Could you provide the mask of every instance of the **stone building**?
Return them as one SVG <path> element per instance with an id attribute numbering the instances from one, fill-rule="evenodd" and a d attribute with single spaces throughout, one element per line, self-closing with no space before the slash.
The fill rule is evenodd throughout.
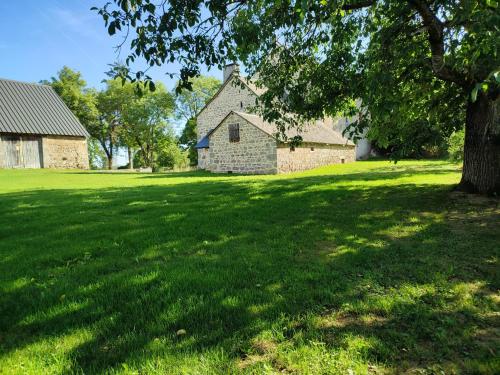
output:
<path id="1" fill-rule="evenodd" d="M 255 86 L 252 81 L 240 76 L 237 64 L 231 64 L 224 68 L 224 82 L 219 90 L 200 112 L 197 117 L 198 142 L 196 146 L 198 150 L 198 167 L 214 172 L 237 173 L 280 173 L 304 170 L 326 165 L 356 161 L 356 146 L 334 129 L 333 121 L 329 119 L 305 125 L 302 132 L 290 131 L 286 134 L 289 138 L 297 135 L 301 136 L 303 141 L 299 146 L 291 147 L 289 143 L 279 141 L 276 136 L 277 130 L 275 125 L 264 121 L 262 117 L 252 113 L 256 108 L 258 96 L 262 94 L 263 90 Z"/>
<path id="2" fill-rule="evenodd" d="M 78 120 L 50 86 L 19 82 L 10 80 L 0 79 L 0 168 L 73 168 L 88 169 L 89 165 L 87 143 L 88 133 Z"/>

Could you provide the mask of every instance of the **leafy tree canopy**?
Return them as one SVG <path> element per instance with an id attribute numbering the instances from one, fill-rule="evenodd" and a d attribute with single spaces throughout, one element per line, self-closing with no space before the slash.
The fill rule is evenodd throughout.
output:
<path id="1" fill-rule="evenodd" d="M 190 89 L 182 88 L 178 91 L 176 98 L 176 117 L 179 119 L 183 119 L 187 121 L 192 118 L 195 118 L 202 108 L 204 107 L 208 100 L 210 100 L 220 87 L 221 81 L 214 77 L 208 76 L 199 76 L 191 79 L 190 82 L 191 86 Z M 181 87 L 183 82 L 178 82 L 177 87 Z"/>
<path id="2" fill-rule="evenodd" d="M 122 86 L 126 88 L 132 93 L 132 97 L 126 102 L 122 112 L 122 118 L 124 126 L 121 133 L 123 137 L 128 145 L 133 145 L 139 148 L 142 158 L 144 164 L 151 167 L 155 167 L 159 150 L 166 147 L 161 146 L 162 142 L 177 143 L 172 126 L 168 121 L 174 114 L 175 103 L 173 95 L 167 91 L 164 85 L 160 83 L 155 83 L 155 91 L 146 91 L 140 96 L 135 95 L 133 85 L 129 83 Z M 120 87 L 122 82 L 117 82 Z"/>
<path id="3" fill-rule="evenodd" d="M 73 113 L 86 128 L 88 130 L 94 125 L 97 120 L 98 114 L 96 92 L 88 88 L 85 81 L 82 77 L 80 72 L 75 71 L 66 66 L 64 66 L 57 74 L 57 76 L 50 79 L 41 81 L 40 83 L 52 86 L 52 87 Z"/>
<path id="4" fill-rule="evenodd" d="M 190 118 L 186 123 L 182 131 L 179 141 L 181 145 L 187 146 L 188 151 L 188 155 L 191 165 L 194 166 L 198 164 L 198 152 L 195 147 L 197 142 L 197 125 L 196 118 Z"/>
<path id="5" fill-rule="evenodd" d="M 190 164 L 196 166 L 198 153 L 195 147 L 197 140 L 196 117 L 205 105 L 215 94 L 221 85 L 221 81 L 213 77 L 207 76 L 199 76 L 190 80 L 191 88 L 189 89 L 182 87 L 182 82 L 177 82 L 177 88 L 181 88 L 177 90 L 176 103 L 176 118 L 185 120 L 186 122 L 179 140 L 181 144 L 187 146 Z"/>
<path id="6" fill-rule="evenodd" d="M 369 121 L 372 135 L 384 142 L 399 137 L 403 143 L 418 141 L 419 135 L 433 128 L 447 133 L 464 123 L 460 117 L 465 111 L 466 133 L 462 187 L 481 192 L 500 191 L 499 108 L 500 55 L 498 51 L 500 36 L 500 14 L 497 0 L 314 0 L 257 1 L 171 0 L 156 4 L 149 0 L 115 0 L 97 11 L 104 17 L 110 35 L 127 28 L 135 28 L 131 43 L 131 53 L 125 61 L 129 64 L 142 56 L 150 66 L 177 61 L 183 66 L 180 72 L 181 86 L 190 87 L 190 78 L 199 74 L 201 64 L 221 66 L 226 62 L 239 59 L 245 63 L 251 73 L 259 71 L 260 80 L 269 88 L 262 98 L 265 117 L 284 129 L 288 126 L 297 126 L 300 121 L 345 112 L 358 112 L 362 119 L 355 124 L 356 132 L 364 129 Z M 127 67 L 117 73 L 125 79 L 148 79 L 144 72 L 132 72 Z M 355 98 L 362 98 L 362 108 L 356 109 L 352 104 Z M 296 113 L 289 119 L 287 113 Z"/>

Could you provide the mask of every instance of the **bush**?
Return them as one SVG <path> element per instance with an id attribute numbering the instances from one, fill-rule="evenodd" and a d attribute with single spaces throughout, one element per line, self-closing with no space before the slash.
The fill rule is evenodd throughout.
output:
<path id="1" fill-rule="evenodd" d="M 165 142 L 159 150 L 157 157 L 157 167 L 161 167 L 169 169 L 173 169 L 175 167 L 184 167 L 189 165 L 189 162 L 187 152 L 181 150 L 177 144 L 172 142 Z"/>
<path id="2" fill-rule="evenodd" d="M 448 155 L 451 160 L 456 162 L 463 161 L 464 153 L 464 149 L 465 131 L 461 130 L 451 134 L 448 140 Z"/>
<path id="3" fill-rule="evenodd" d="M 145 162 L 144 156 L 141 150 L 137 151 L 134 156 L 134 168 L 148 167 L 152 167 L 154 172 L 164 168 L 167 170 L 177 168 L 184 168 L 189 166 L 188 152 L 181 150 L 176 142 L 166 139 L 158 144 L 154 153 L 154 161 L 152 166 Z"/>

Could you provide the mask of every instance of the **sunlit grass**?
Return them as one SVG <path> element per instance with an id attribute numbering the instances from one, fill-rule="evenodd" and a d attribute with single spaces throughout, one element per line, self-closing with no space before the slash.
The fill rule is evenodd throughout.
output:
<path id="1" fill-rule="evenodd" d="M 499 373 L 499 263 L 500 247 L 498 200 L 473 198 L 450 192 L 460 177 L 459 166 L 440 161 L 403 161 L 395 165 L 383 160 L 333 166 L 289 175 L 261 176 L 216 175 L 200 172 L 169 174 L 120 174 L 42 170 L 0 170 L 0 374 L 98 373 L 185 374 L 234 373 L 420 373 Z"/>

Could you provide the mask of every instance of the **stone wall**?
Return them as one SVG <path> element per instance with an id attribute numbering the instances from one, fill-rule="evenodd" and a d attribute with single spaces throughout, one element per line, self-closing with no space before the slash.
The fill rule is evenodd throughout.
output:
<path id="1" fill-rule="evenodd" d="M 210 135 L 209 164 L 209 170 L 213 172 L 228 172 L 241 173 L 260 174 L 277 173 L 276 142 L 273 138 L 245 120 L 236 114 L 232 114 Z M 238 123 L 239 126 L 240 142 L 229 142 L 229 134 L 228 125 Z"/>
<path id="2" fill-rule="evenodd" d="M 247 112 L 256 105 L 256 96 L 248 87 L 244 86 L 238 78 L 232 76 L 222 90 L 199 114 L 197 118 L 197 133 L 198 141 L 203 137 L 211 130 L 215 128 L 231 111 L 236 111 Z M 206 165 L 209 165 L 209 160 L 203 159 L 203 151 L 198 151 L 199 168 L 207 168 L 203 164 L 203 160 L 206 160 Z M 206 158 L 210 156 L 205 155 Z"/>
<path id="3" fill-rule="evenodd" d="M 198 149 L 198 168 L 203 169 L 207 169 L 209 165 L 208 166 L 209 154 L 209 149 L 207 148 L 201 148 L 203 149 Z"/>
<path id="4" fill-rule="evenodd" d="M 54 136 L 45 136 L 42 138 L 43 156 L 43 168 L 71 168 L 88 169 L 89 165 L 87 143 L 86 138 L 80 137 Z"/>
<path id="5" fill-rule="evenodd" d="M 277 167 L 278 173 L 283 173 L 306 170 L 326 165 L 337 164 L 342 163 L 342 159 L 346 163 L 355 161 L 355 146 L 332 145 L 310 144 L 304 144 L 293 149 L 286 145 L 280 145 L 277 149 Z"/>

